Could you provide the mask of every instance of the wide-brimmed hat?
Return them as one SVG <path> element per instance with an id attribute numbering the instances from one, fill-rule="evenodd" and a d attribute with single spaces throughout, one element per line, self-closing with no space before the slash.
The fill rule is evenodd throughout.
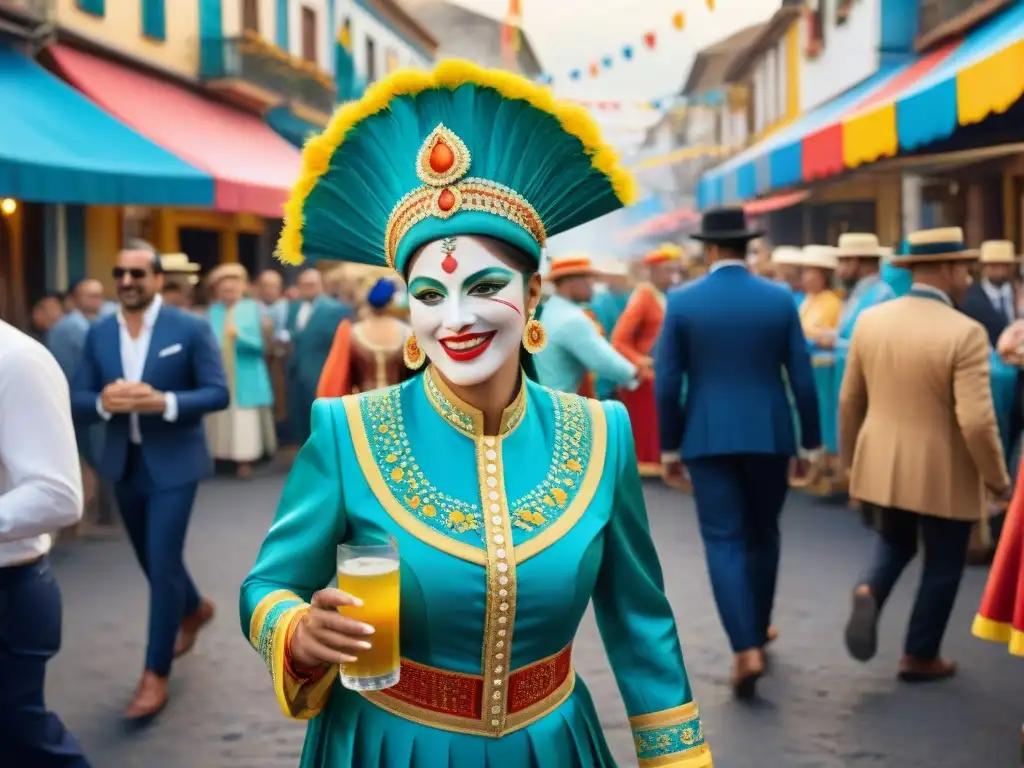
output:
<path id="1" fill-rule="evenodd" d="M 849 258 L 882 258 L 885 254 L 885 249 L 881 246 L 877 235 L 870 233 L 860 233 L 850 232 L 840 235 L 835 255 L 838 259 Z"/>
<path id="2" fill-rule="evenodd" d="M 777 265 L 800 265 L 803 255 L 802 251 L 799 247 L 791 246 L 778 246 L 772 251 L 771 258 L 771 263 Z"/>
<path id="3" fill-rule="evenodd" d="M 671 243 L 662 243 L 656 248 L 645 255 L 643 259 L 643 263 L 646 267 L 673 261 L 677 262 L 681 260 L 683 255 L 683 249 L 678 245 Z"/>
<path id="4" fill-rule="evenodd" d="M 208 285 L 212 287 L 217 285 L 221 281 L 226 278 L 237 278 L 243 280 L 248 280 L 248 275 L 247 271 L 243 265 L 236 263 L 229 263 L 217 266 L 210 272 L 207 278 Z"/>
<path id="5" fill-rule="evenodd" d="M 589 257 L 582 255 L 571 255 L 551 258 L 550 267 L 545 279 L 553 281 L 568 277 L 583 276 L 596 276 L 598 273 Z"/>
<path id="6" fill-rule="evenodd" d="M 962 229 L 958 227 L 946 227 L 917 231 L 909 235 L 900 253 L 893 253 L 890 263 L 896 266 L 935 262 L 978 260 L 978 251 L 966 248 Z"/>
<path id="7" fill-rule="evenodd" d="M 168 253 L 160 256 L 160 261 L 161 267 L 164 273 L 180 274 L 193 274 L 200 271 L 200 264 L 191 262 L 187 254 L 183 253 Z"/>
<path id="8" fill-rule="evenodd" d="M 825 245 L 808 245 L 802 249 L 798 263 L 802 267 L 823 269 L 828 270 L 835 270 L 838 265 L 838 261 L 836 253 L 837 248 Z"/>
<path id="9" fill-rule="evenodd" d="M 748 241 L 762 236 L 764 231 L 748 229 L 745 212 L 741 207 L 726 208 L 710 209 L 703 214 L 700 232 L 689 235 L 693 239 L 703 242 L 712 243 L 735 241 Z"/>
<path id="10" fill-rule="evenodd" d="M 990 240 L 982 243 L 979 252 L 979 264 L 1014 264 L 1021 261 L 1021 255 L 1017 253 L 1013 242 L 1008 240 Z"/>

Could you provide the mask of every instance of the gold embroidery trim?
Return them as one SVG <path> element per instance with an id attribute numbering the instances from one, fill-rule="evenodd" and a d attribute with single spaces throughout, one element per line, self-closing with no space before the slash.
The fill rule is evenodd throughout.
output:
<path id="1" fill-rule="evenodd" d="M 459 136 L 442 124 L 439 124 L 422 144 L 417 157 L 417 175 L 424 184 L 433 187 L 445 187 L 459 180 L 468 173 L 471 163 L 471 153 L 466 145 Z M 440 143 L 446 145 L 452 154 L 452 164 L 447 170 L 439 172 L 434 170 L 431 166 L 431 156 L 435 146 Z"/>
<path id="2" fill-rule="evenodd" d="M 482 722 L 491 735 L 499 735 L 504 732 L 508 715 L 508 672 L 511 662 L 517 588 L 516 569 L 511 522 L 504 482 L 501 438 L 483 437 L 476 442 L 478 474 L 485 532 L 487 589 L 482 657 L 483 683 Z"/>
<path id="3" fill-rule="evenodd" d="M 428 400 L 436 412 L 449 423 L 468 437 L 475 439 L 483 437 L 483 413 L 457 396 L 431 365 L 423 377 L 424 387 Z M 502 414 L 498 434 L 506 438 L 521 422 L 526 412 L 527 404 L 525 374 L 522 373 L 519 391 L 511 404 L 505 408 Z"/>
<path id="4" fill-rule="evenodd" d="M 675 725 L 693 719 L 699 715 L 697 704 L 693 701 L 673 708 L 652 713 L 634 716 L 629 718 L 629 723 L 632 730 L 647 730 Z"/>
<path id="5" fill-rule="evenodd" d="M 390 213 L 385 231 L 385 257 L 388 267 L 395 268 L 398 246 L 404 236 L 417 224 L 431 217 L 442 219 L 449 218 L 461 210 L 491 213 L 519 225 L 529 233 L 542 249 L 546 244 L 546 229 L 540 216 L 530 203 L 520 194 L 507 186 L 483 178 L 466 178 L 458 182 L 441 188 L 426 186 L 415 189 L 401 198 Z M 440 207 L 441 196 L 446 193 L 452 195 L 451 205 L 446 210 Z"/>
<path id="6" fill-rule="evenodd" d="M 349 395 L 342 398 L 355 454 L 362 474 L 375 497 L 387 513 L 409 533 L 435 549 L 468 562 L 486 566 L 487 560 L 485 551 L 476 546 L 451 538 L 418 519 L 399 502 L 385 481 L 374 458 L 357 398 L 370 395 Z M 514 547 L 514 561 L 520 564 L 551 546 L 572 529 L 589 507 L 603 478 L 607 455 L 607 422 L 601 402 L 591 400 L 587 402 L 591 419 L 591 452 L 579 490 L 570 505 L 557 520 L 531 539 Z"/>

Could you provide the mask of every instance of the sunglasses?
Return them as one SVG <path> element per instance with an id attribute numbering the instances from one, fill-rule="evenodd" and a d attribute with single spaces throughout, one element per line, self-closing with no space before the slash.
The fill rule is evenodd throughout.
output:
<path id="1" fill-rule="evenodd" d="M 113 278 L 117 281 L 123 280 L 125 276 L 130 276 L 134 280 L 142 280 L 151 274 L 148 270 L 141 268 L 133 268 L 115 267 L 112 271 Z"/>

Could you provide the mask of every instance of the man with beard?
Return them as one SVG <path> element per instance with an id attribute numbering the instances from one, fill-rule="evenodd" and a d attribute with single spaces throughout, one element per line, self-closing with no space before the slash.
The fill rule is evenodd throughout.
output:
<path id="1" fill-rule="evenodd" d="M 836 276 L 846 289 L 846 298 L 833 346 L 844 346 L 848 345 L 858 318 L 865 309 L 896 297 L 894 291 L 881 277 L 881 261 L 887 250 L 880 245 L 877 235 L 868 233 L 846 233 L 840 236 L 836 253 L 838 261 Z M 828 346 L 828 339 L 823 339 L 818 342 L 822 346 Z"/>
<path id="2" fill-rule="evenodd" d="M 876 654 L 878 617 L 903 571 L 923 544 L 923 571 L 899 666 L 899 678 L 908 682 L 932 681 L 953 676 L 956 665 L 940 657 L 940 647 L 965 567 L 972 524 L 985 517 L 986 491 L 1001 497 L 1009 484 L 990 391 L 989 346 L 983 326 L 954 309 L 971 282 L 969 265 L 978 255 L 964 247 L 962 229 L 955 227 L 911 233 L 905 253 L 893 257 L 894 264 L 911 268 L 914 281 L 910 292 L 861 316 L 850 347 L 840 394 L 839 432 L 841 460 L 850 473 L 850 496 L 876 512 L 879 522 L 876 552 L 854 591 L 853 606 L 846 632 L 846 646 L 853 657 L 865 663 Z"/>
<path id="3" fill-rule="evenodd" d="M 144 672 L 134 698 L 124 715 L 131 720 L 145 720 L 157 715 L 167 702 L 167 682 L 173 658 L 190 650 L 200 629 L 213 617 L 213 603 L 200 597 L 182 559 L 187 529 L 199 480 L 213 472 L 203 426 L 203 415 L 227 408 L 229 397 L 220 352 L 209 325 L 203 319 L 165 304 L 160 294 L 165 280 L 161 262 L 153 247 L 142 241 L 131 241 L 119 255 L 113 273 L 120 305 L 117 314 L 101 318 L 91 326 L 72 386 L 72 405 L 76 418 L 84 422 L 106 421 L 105 445 L 95 464 L 100 475 L 114 485 L 119 508 L 134 551 L 150 585 L 149 639 Z"/>

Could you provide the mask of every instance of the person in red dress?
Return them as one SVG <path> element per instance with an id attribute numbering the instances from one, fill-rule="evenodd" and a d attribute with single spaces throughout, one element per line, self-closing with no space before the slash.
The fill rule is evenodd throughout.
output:
<path id="1" fill-rule="evenodd" d="M 642 262 L 649 272 L 649 281 L 637 286 L 613 331 L 611 341 L 617 351 L 640 368 L 652 367 L 652 353 L 661 330 L 665 308 L 665 294 L 670 287 L 681 281 L 683 249 L 667 242 L 645 256 Z M 640 474 L 644 477 L 660 477 L 662 471 L 657 412 L 652 379 L 647 378 L 634 391 L 620 390 L 619 397 L 630 414 Z"/>

